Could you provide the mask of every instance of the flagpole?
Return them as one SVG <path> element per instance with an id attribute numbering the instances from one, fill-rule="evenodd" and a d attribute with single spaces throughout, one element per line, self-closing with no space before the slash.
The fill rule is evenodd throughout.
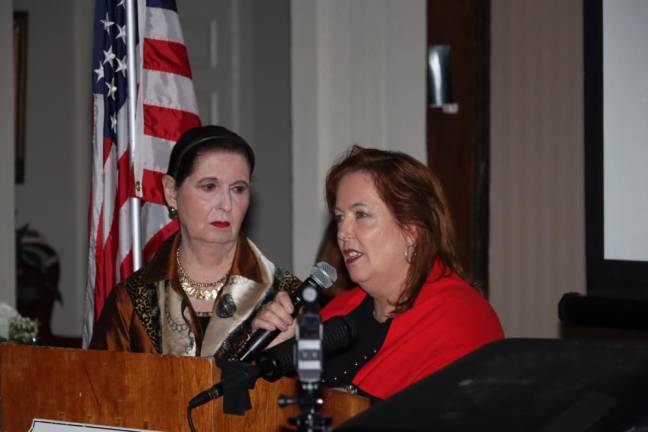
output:
<path id="1" fill-rule="evenodd" d="M 127 6 L 126 26 L 127 28 L 127 57 L 128 105 L 129 152 L 131 164 L 135 164 L 136 156 L 137 143 L 136 114 L 137 79 L 136 72 L 137 68 L 136 53 L 136 37 L 135 0 L 126 0 Z M 130 212 L 132 232 L 132 246 L 133 272 L 141 268 L 142 260 L 141 233 L 140 199 L 134 196 L 129 198 L 130 202 Z"/>

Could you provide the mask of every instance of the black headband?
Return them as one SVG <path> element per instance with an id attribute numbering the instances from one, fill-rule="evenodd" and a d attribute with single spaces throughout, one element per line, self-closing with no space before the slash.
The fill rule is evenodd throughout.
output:
<path id="1" fill-rule="evenodd" d="M 187 131 L 178 139 L 171 152 L 168 165 L 167 174 L 176 179 L 183 161 L 188 153 L 201 146 L 207 143 L 212 144 L 230 144 L 222 146 L 224 150 L 239 151 L 245 155 L 250 165 L 250 174 L 254 169 L 255 159 L 253 150 L 245 140 L 237 134 L 221 126 L 208 125 L 194 128 Z"/>

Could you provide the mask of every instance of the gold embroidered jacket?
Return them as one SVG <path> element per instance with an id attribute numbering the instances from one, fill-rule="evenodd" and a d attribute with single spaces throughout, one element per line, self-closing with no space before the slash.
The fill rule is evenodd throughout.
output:
<path id="1" fill-rule="evenodd" d="M 151 261 L 124 281 L 114 287 L 106 301 L 101 315 L 94 328 L 90 348 L 177 355 L 204 356 L 216 356 L 233 361 L 252 334 L 251 323 L 255 313 L 264 303 L 271 300 L 278 291 L 288 291 L 291 295 L 299 286 L 301 281 L 292 274 L 275 267 L 248 238 L 241 235 L 230 276 L 215 302 L 215 311 L 203 333 L 188 298 L 179 285 L 176 266 L 176 251 L 179 245 L 180 235 L 176 234 L 161 246 Z"/>

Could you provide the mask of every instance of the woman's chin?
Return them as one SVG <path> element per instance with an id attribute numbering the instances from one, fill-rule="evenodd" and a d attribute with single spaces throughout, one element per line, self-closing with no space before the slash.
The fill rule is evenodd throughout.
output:
<path id="1" fill-rule="evenodd" d="M 220 233 L 209 233 L 208 235 L 202 236 L 199 238 L 202 242 L 209 243 L 215 245 L 225 245 L 230 244 L 238 240 L 238 235 L 234 235 L 230 232 L 224 232 Z"/>
<path id="2" fill-rule="evenodd" d="M 357 285 L 362 286 L 363 284 L 367 279 L 366 275 L 365 275 L 360 271 L 356 270 L 354 271 L 350 270 L 347 268 L 348 273 L 351 280 L 353 282 Z"/>
<path id="3" fill-rule="evenodd" d="M 238 236 L 234 236 L 234 235 L 229 234 L 227 235 L 216 236 L 213 240 L 214 243 L 221 244 L 228 244 L 236 242 L 238 238 Z"/>

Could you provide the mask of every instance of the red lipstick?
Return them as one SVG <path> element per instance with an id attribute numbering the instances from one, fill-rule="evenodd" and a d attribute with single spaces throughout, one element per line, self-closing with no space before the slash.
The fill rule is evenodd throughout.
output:
<path id="1" fill-rule="evenodd" d="M 230 226 L 230 223 L 227 221 L 215 221 L 210 224 L 218 228 L 226 228 Z"/>

